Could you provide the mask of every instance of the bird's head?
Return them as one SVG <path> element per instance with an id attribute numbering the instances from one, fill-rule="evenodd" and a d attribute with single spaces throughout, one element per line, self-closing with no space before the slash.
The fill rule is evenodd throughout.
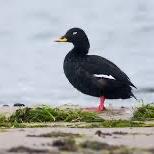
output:
<path id="1" fill-rule="evenodd" d="M 69 30 L 68 30 L 65 35 L 61 37 L 57 40 L 54 42 L 68 42 L 73 43 L 75 49 L 79 49 L 81 50 L 82 48 L 82 52 L 84 50 L 89 50 L 90 46 L 88 38 L 86 34 L 82 29 L 78 28 L 73 28 Z"/>

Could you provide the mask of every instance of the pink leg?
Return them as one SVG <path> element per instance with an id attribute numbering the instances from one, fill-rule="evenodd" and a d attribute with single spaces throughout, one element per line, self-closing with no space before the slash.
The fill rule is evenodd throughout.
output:
<path id="1" fill-rule="evenodd" d="M 87 108 L 83 108 L 83 111 L 90 112 L 101 112 L 105 110 L 104 101 L 105 103 L 105 98 L 106 97 L 102 96 L 100 98 L 100 103 L 98 107 L 98 108 L 93 107 Z"/>
<path id="2" fill-rule="evenodd" d="M 106 97 L 102 96 L 100 98 L 100 103 L 97 109 L 97 112 L 101 112 L 101 111 L 105 110 L 104 101 L 105 103 L 105 98 Z"/>

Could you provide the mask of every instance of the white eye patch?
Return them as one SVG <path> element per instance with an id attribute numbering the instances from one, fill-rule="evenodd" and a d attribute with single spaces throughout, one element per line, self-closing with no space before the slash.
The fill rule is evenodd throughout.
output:
<path id="1" fill-rule="evenodd" d="M 110 75 L 98 74 L 94 74 L 95 77 L 105 78 L 115 80 L 115 78 L 114 77 Z"/>
<path id="2" fill-rule="evenodd" d="M 73 32 L 73 35 L 76 35 L 77 33 L 78 32 Z"/>

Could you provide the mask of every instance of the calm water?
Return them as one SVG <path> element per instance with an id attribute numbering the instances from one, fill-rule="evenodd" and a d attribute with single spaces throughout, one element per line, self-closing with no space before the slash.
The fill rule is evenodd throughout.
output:
<path id="1" fill-rule="evenodd" d="M 99 0 L 97 2 L 93 0 L 79 0 L 75 1 L 69 0 L 64 1 L 60 0 L 52 1 L 54 0 L 28 0 L 24 1 L 18 0 L 0 0 L 0 84 L 0 104 L 21 102 L 29 105 L 35 103 L 47 103 L 57 105 L 68 103 L 84 105 L 96 105 L 97 99 L 82 94 L 73 88 L 68 82 L 63 73 L 63 61 L 66 54 L 73 46 L 70 44 L 57 44 L 52 41 L 62 35 L 70 28 L 75 27 L 82 27 L 87 33 L 91 43 L 90 54 L 98 54 L 111 60 L 115 63 L 128 74 L 132 81 L 138 88 L 135 92 L 136 96 L 146 102 L 150 102 L 154 100 L 154 94 L 153 90 L 154 84 L 154 11 L 154 1 L 152 0 Z M 121 101 L 117 100 L 107 101 L 108 103 L 112 103 L 115 105 L 130 105 L 136 102 L 134 99 Z"/>

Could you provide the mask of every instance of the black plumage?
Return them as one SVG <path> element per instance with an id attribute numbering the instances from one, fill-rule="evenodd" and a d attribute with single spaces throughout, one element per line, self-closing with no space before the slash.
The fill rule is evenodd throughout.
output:
<path id="1" fill-rule="evenodd" d="M 128 76 L 112 62 L 102 57 L 95 55 L 88 55 L 88 53 L 90 46 L 88 38 L 83 30 L 79 28 L 73 28 L 69 30 L 68 30 L 65 35 L 60 38 L 57 42 L 69 42 L 73 43 L 74 47 L 66 56 L 64 62 L 63 69 L 64 67 L 64 72 L 67 78 L 72 85 L 77 89 L 83 93 L 89 95 L 97 97 L 102 97 L 109 99 L 126 99 L 131 97 L 135 97 L 132 92 L 132 87 L 136 88 L 130 80 Z"/>

